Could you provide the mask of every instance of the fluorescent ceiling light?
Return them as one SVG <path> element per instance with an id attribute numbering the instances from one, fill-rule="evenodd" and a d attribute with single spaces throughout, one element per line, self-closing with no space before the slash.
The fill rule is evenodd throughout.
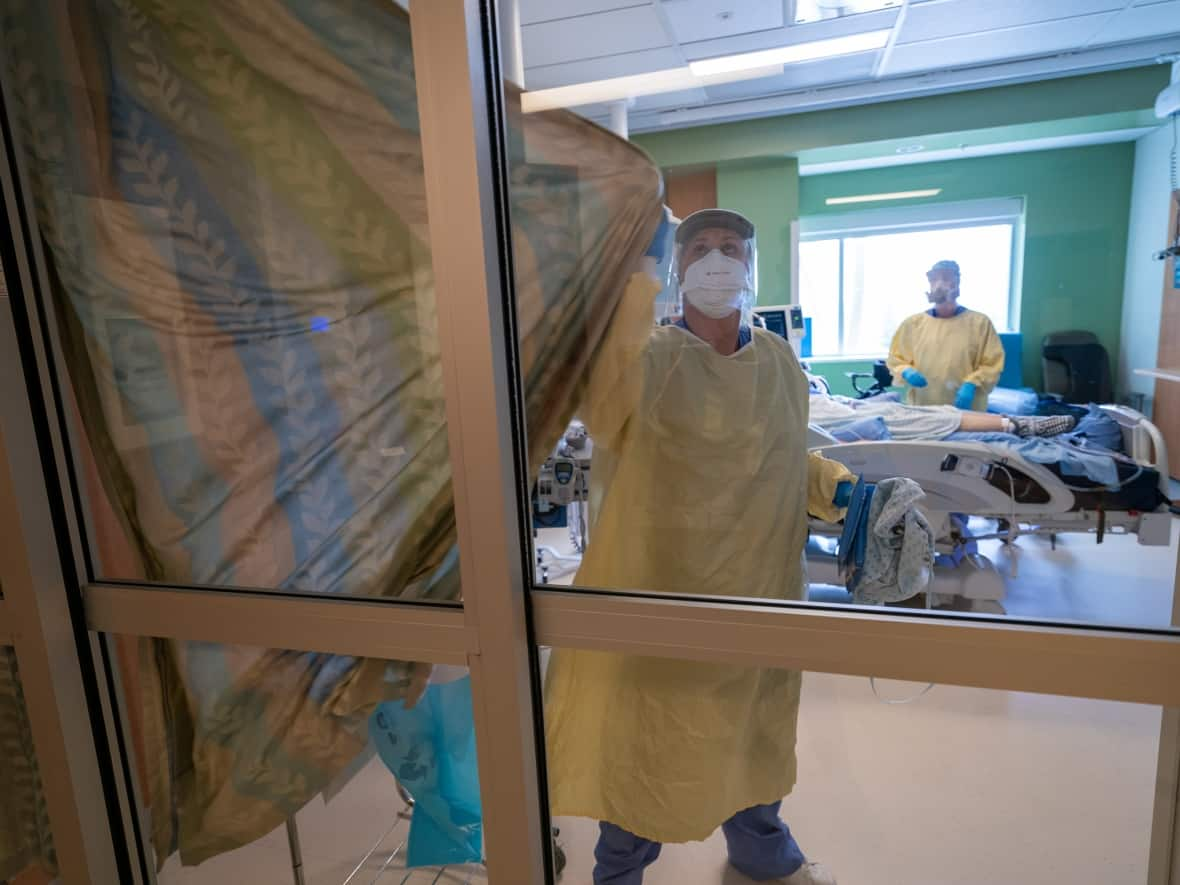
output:
<path id="1" fill-rule="evenodd" d="M 522 111 L 526 113 L 630 99 L 638 96 L 692 89 L 722 83 L 777 75 L 782 73 L 782 65 L 767 64 L 760 67 L 728 71 L 705 75 L 696 74 L 688 67 L 660 70 L 647 73 L 586 82 L 539 90 L 526 91 L 521 95 Z"/>
<path id="2" fill-rule="evenodd" d="M 882 10 L 900 6 L 902 0 L 796 0 L 794 23 L 798 24 Z"/>
<path id="3" fill-rule="evenodd" d="M 935 196 L 942 192 L 940 188 L 860 195 L 852 196 L 826 198 L 825 203 L 829 205 L 835 205 L 870 202 L 905 199 Z"/>
<path id="4" fill-rule="evenodd" d="M 892 29 L 881 29 L 849 35 L 794 44 L 777 48 L 699 60 L 690 62 L 689 67 L 693 73 L 702 76 L 741 71 L 772 65 L 797 63 L 868 51 L 882 49 L 888 41 Z"/>

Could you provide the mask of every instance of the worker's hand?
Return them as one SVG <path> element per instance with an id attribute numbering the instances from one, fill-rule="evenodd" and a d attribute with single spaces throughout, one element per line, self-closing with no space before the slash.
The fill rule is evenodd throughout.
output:
<path id="1" fill-rule="evenodd" d="M 911 386 L 915 388 L 923 388 L 927 386 L 928 382 L 924 375 L 916 369 L 912 367 L 908 367 L 902 371 L 902 378 Z"/>
<path id="2" fill-rule="evenodd" d="M 847 508 L 850 501 L 854 486 L 853 482 L 845 479 L 837 484 L 836 491 L 832 503 L 838 508 Z"/>
<path id="3" fill-rule="evenodd" d="M 411 665 L 409 677 L 409 683 L 403 701 L 404 708 L 408 710 L 413 709 L 419 702 L 427 689 L 433 670 L 433 665 L 429 663 L 416 662 Z"/>
<path id="4" fill-rule="evenodd" d="M 976 392 L 976 385 L 971 382 L 965 382 L 959 389 L 955 401 L 956 408 L 963 410 L 971 410 Z"/>

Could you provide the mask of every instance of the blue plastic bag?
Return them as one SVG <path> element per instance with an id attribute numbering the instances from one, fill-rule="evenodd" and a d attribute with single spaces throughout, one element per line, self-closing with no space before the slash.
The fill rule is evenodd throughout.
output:
<path id="1" fill-rule="evenodd" d="M 407 711 L 401 701 L 383 703 L 376 708 L 369 721 L 370 734 L 382 760 L 415 801 L 407 845 L 407 868 L 481 862 L 482 858 L 482 816 L 478 778 L 470 676 L 451 682 L 430 685 L 415 708 Z"/>

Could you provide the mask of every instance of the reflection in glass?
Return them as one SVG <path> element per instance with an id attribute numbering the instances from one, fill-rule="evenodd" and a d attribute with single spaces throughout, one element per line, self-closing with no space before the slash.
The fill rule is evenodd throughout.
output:
<path id="1" fill-rule="evenodd" d="M 166 641 L 123 636 L 117 642 L 142 803 L 163 885 L 248 881 L 287 882 L 300 864 L 308 883 L 432 881 L 445 866 L 447 881 L 482 881 L 482 822 L 469 677 L 465 668 L 212 644 Z"/>
<path id="2" fill-rule="evenodd" d="M 0 646 L 0 882 L 9 880 L 26 885 L 37 885 L 49 882 L 57 873 L 57 862 L 42 782 L 13 648 Z"/>
<path id="3" fill-rule="evenodd" d="M 594 882 L 595 848 L 610 847 L 598 874 L 635 869 L 658 853 L 653 841 L 667 842 L 642 877 L 643 885 L 711 885 L 748 882 L 738 869 L 761 877 L 790 873 L 802 857 L 821 864 L 840 882 L 951 882 L 985 885 L 999 881 L 1087 883 L 1146 880 L 1160 722 L 1160 707 L 811 673 L 804 674 L 797 723 L 793 707 L 763 706 L 741 691 L 745 678 L 799 685 L 798 674 L 555 648 L 549 665 L 546 708 L 552 809 L 562 833 L 572 882 Z M 562 679 L 570 657 L 599 658 L 600 680 L 571 686 Z M 763 837 L 755 844 L 744 838 L 752 827 Z"/>

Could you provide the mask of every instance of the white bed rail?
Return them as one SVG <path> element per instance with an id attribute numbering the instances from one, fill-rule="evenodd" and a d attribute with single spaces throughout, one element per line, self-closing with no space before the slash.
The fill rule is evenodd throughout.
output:
<path id="1" fill-rule="evenodd" d="M 1146 416 L 1128 406 L 1111 404 L 1100 406 L 1101 410 L 1119 424 L 1122 431 L 1125 452 L 1138 462 L 1155 468 L 1159 474 L 1160 491 L 1165 497 L 1170 499 L 1170 477 L 1167 445 L 1162 433 Z"/>

